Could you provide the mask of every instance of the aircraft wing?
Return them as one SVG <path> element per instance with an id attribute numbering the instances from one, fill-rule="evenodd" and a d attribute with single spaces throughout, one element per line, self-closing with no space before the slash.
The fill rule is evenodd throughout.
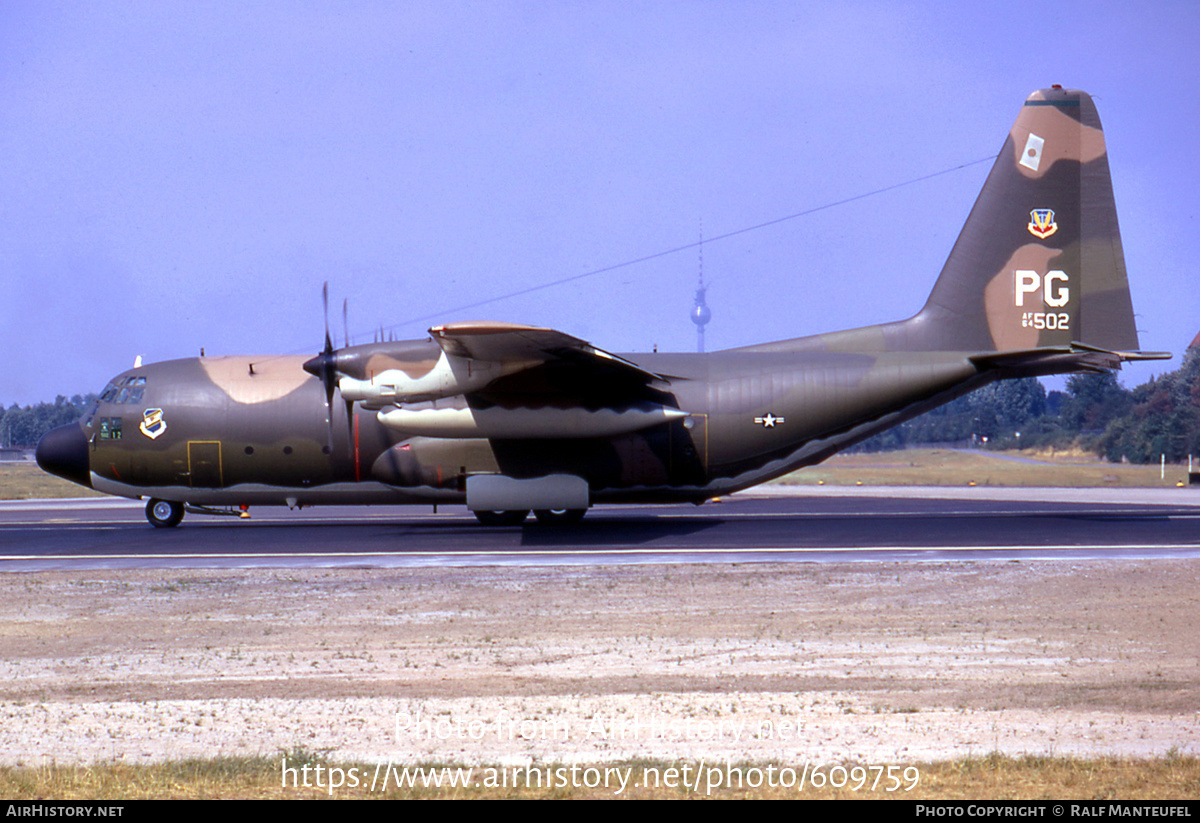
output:
<path id="1" fill-rule="evenodd" d="M 666 378 L 563 332 L 539 327 L 496 323 L 457 323 L 430 328 L 432 338 L 443 351 L 447 379 L 439 393 L 397 390 L 377 403 L 381 423 L 405 434 L 437 438 L 470 437 L 505 439 L 602 437 L 625 434 L 686 417 L 665 390 Z M 426 405 L 421 401 L 463 395 L 467 405 Z"/>
<path id="2" fill-rule="evenodd" d="M 648 371 L 625 359 L 598 348 L 580 339 L 553 329 L 525 325 L 489 322 L 461 322 L 432 327 L 429 332 L 433 339 L 448 356 L 502 364 L 524 363 L 531 367 L 541 364 L 570 364 L 582 375 L 591 374 L 629 378 L 645 384 L 665 384 L 669 382 L 664 376 Z"/>
<path id="3" fill-rule="evenodd" d="M 631 404 L 660 403 L 669 379 L 562 332 L 540 327 L 492 322 L 467 322 L 442 325 L 429 329 L 432 340 L 443 351 L 436 363 L 429 360 L 428 344 L 389 343 L 344 350 L 333 355 L 341 396 L 348 402 L 361 402 L 366 409 L 379 410 L 392 406 L 404 407 L 459 395 L 468 397 L 472 405 L 587 407 L 628 408 Z"/>

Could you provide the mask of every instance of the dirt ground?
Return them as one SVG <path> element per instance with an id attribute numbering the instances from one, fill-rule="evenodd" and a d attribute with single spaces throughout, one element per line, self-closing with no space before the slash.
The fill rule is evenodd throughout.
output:
<path id="1" fill-rule="evenodd" d="M 785 565 L 194 571 L 7 574 L 0 577 L 0 762 L 10 764 L 125 762 L 303 750 L 341 759 L 478 762 L 591 761 L 638 757 L 801 761 L 916 762 L 990 753 L 1153 756 L 1200 753 L 1200 644 L 1197 633 L 1200 563 L 1183 561 L 1068 563 Z"/>

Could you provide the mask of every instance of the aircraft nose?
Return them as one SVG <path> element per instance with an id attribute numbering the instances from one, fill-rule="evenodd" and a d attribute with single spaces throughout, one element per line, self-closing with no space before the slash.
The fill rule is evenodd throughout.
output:
<path id="1" fill-rule="evenodd" d="M 53 429 L 45 434 L 37 444 L 35 452 L 36 461 L 42 470 L 91 488 L 88 443 L 80 424 L 75 423 Z"/>

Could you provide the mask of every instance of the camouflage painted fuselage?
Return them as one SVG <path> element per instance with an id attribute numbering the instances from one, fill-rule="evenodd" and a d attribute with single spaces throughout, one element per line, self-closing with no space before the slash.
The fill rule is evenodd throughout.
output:
<path id="1" fill-rule="evenodd" d="M 646 400 L 682 410 L 687 416 L 636 431 L 603 437 L 503 438 L 408 437 L 382 424 L 375 413 L 356 409 L 347 421 L 344 404 L 333 402 L 331 422 L 320 382 L 303 370 L 301 357 L 196 358 L 148 365 L 116 377 L 113 383 L 144 377 L 144 394 L 136 404 L 103 402 L 83 422 L 92 487 L 115 494 L 156 497 L 205 504 L 405 503 L 462 501 L 465 480 L 469 475 L 498 473 L 520 479 L 568 473 L 585 478 L 596 502 L 655 500 L 701 501 L 815 463 L 846 446 L 961 393 L 983 377 L 963 354 L 927 354 L 818 352 L 801 355 L 729 351 L 710 355 L 666 354 L 628 356 L 642 367 L 671 377 L 668 387 L 646 389 Z M 145 409 L 160 410 L 165 430 L 153 439 L 141 431 Z M 460 409 L 469 401 L 461 397 L 426 404 Z M 547 407 L 522 406 L 502 411 L 537 414 Z M 607 408 L 599 396 L 594 410 Z"/>

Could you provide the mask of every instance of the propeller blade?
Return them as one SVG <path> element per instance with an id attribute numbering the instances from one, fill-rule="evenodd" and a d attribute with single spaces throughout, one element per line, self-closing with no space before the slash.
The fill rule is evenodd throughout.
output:
<path id="1" fill-rule="evenodd" d="M 333 445 L 332 400 L 337 384 L 336 354 L 334 349 L 329 327 L 328 308 L 328 282 L 323 283 L 322 296 L 325 331 L 324 349 L 303 364 L 304 370 L 318 378 L 323 385 L 329 421 L 329 440 L 328 447 L 331 454 Z"/>
<path id="2" fill-rule="evenodd" d="M 322 286 L 322 297 L 325 332 L 324 350 L 303 364 L 304 370 L 316 377 L 322 382 L 325 394 L 329 430 L 326 453 L 332 454 L 334 445 L 333 396 L 338 385 L 337 354 L 334 349 L 329 324 L 328 307 L 328 280 Z M 345 407 L 347 426 L 347 444 L 353 440 L 354 411 L 354 401 L 345 400 Z M 348 329 L 348 298 L 343 303 L 343 328 L 346 347 L 350 345 Z"/>
<path id="3" fill-rule="evenodd" d="M 332 353 L 333 349 L 329 326 L 328 309 L 328 281 L 324 281 L 322 292 L 325 335 L 325 344 L 324 353 L 328 355 Z"/>

